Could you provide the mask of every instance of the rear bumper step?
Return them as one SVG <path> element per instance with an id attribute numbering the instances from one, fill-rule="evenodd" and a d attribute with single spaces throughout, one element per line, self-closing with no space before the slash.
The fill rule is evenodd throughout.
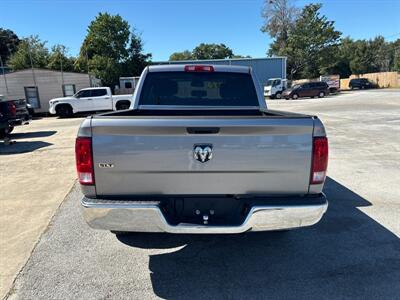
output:
<path id="1" fill-rule="evenodd" d="M 272 204 L 262 204 L 258 203 L 251 207 L 243 223 L 236 226 L 210 225 L 191 224 L 183 223 L 175 225 L 169 224 L 160 207 L 160 201 L 125 201 L 83 198 L 82 203 L 84 217 L 89 226 L 96 229 L 102 229 L 116 231 L 141 232 L 161 232 L 191 234 L 227 234 L 240 233 L 248 231 L 261 231 L 278 230 L 303 227 L 315 224 L 320 220 L 327 209 L 328 205 L 325 195 L 322 194 L 317 197 L 308 198 L 306 197 L 300 198 L 295 197 L 292 201 L 284 201 L 283 204 L 276 204 L 277 200 Z"/>

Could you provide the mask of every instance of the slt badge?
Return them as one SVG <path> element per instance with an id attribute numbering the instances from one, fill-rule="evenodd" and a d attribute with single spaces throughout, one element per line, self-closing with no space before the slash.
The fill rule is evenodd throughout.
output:
<path id="1" fill-rule="evenodd" d="M 212 159 L 213 155 L 212 150 L 212 145 L 210 144 L 197 144 L 199 145 L 194 145 L 193 153 L 194 159 L 195 159 L 203 163 L 204 163 Z"/>

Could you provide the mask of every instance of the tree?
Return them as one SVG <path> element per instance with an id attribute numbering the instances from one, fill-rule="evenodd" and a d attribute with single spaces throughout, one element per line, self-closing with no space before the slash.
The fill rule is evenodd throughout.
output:
<path id="1" fill-rule="evenodd" d="M 88 70 L 101 80 L 107 86 L 113 87 L 118 81 L 119 76 L 124 73 L 130 73 L 133 75 L 138 75 L 151 57 L 151 54 L 142 54 L 143 48 L 141 38 L 130 30 L 130 25 L 119 15 L 111 15 L 107 13 L 99 13 L 95 20 L 90 23 L 87 34 L 80 49 L 80 54 L 75 64 L 76 69 L 86 72 Z M 132 71 L 128 68 L 134 68 Z"/>
<path id="2" fill-rule="evenodd" d="M 290 31 L 293 27 L 297 18 L 299 13 L 299 9 L 293 5 L 291 0 L 265 0 L 264 9 L 263 7 L 262 15 L 264 19 L 264 24 L 260 31 L 267 33 L 275 40 L 271 47 L 271 52 L 278 52 L 282 49 L 285 49 L 288 37 Z"/>
<path id="3" fill-rule="evenodd" d="M 18 43 L 19 45 L 20 40 L 18 37 L 13 31 L 8 29 L 0 28 L 0 55 L 3 61 L 4 62 L 8 60 L 9 56 L 13 54 L 17 49 Z"/>
<path id="4" fill-rule="evenodd" d="M 393 59 L 392 63 L 391 70 L 394 71 L 400 72 L 400 39 L 398 39 L 392 43 Z"/>
<path id="5" fill-rule="evenodd" d="M 74 71 L 74 66 L 75 58 L 71 57 L 67 57 L 66 54 L 68 52 L 66 47 L 63 45 L 56 45 L 54 46 L 53 46 L 50 54 L 48 60 L 47 68 L 53 70 L 59 71 L 62 69 L 63 71 L 70 72 Z"/>
<path id="6" fill-rule="evenodd" d="M 140 36 L 135 33 L 135 31 L 131 31 L 130 44 L 128 50 L 128 57 L 124 67 L 123 75 L 128 76 L 136 76 L 140 75 L 143 70 L 146 66 L 150 64 L 152 56 L 150 53 L 143 54 L 143 44 Z"/>
<path id="7" fill-rule="evenodd" d="M 378 36 L 373 39 L 369 41 L 369 45 L 371 53 L 373 57 L 373 59 L 371 62 L 371 66 L 375 73 L 376 72 L 385 72 L 389 71 L 392 58 L 391 55 L 391 45 L 385 41 L 384 37 L 380 36 Z"/>
<path id="8" fill-rule="evenodd" d="M 340 75 L 341 78 L 345 78 L 349 77 L 352 73 L 352 71 L 350 65 L 354 57 L 356 43 L 349 37 L 346 37 L 341 40 L 340 46 L 339 44 L 338 48 L 338 52 L 336 56 L 336 61 L 335 65 L 332 66 L 329 71 L 330 74 L 336 74 Z"/>
<path id="9" fill-rule="evenodd" d="M 294 26 L 289 32 L 285 48 L 281 49 L 276 53 L 272 54 L 284 55 L 288 57 L 288 72 L 291 79 L 298 78 L 313 78 L 326 73 L 335 66 L 341 32 L 335 30 L 333 21 L 328 21 L 327 18 L 319 13 L 322 4 L 311 4 L 304 7 L 299 17 L 296 21 Z"/>
<path id="10" fill-rule="evenodd" d="M 202 43 L 192 50 L 192 55 L 193 59 L 221 59 L 230 58 L 233 56 L 233 52 L 230 48 L 223 44 L 210 44 Z"/>
<path id="11" fill-rule="evenodd" d="M 107 13 L 99 13 L 95 20 L 91 22 L 88 28 L 88 33 L 81 47 L 80 54 L 75 64 L 76 69 L 86 72 L 89 71 L 102 80 L 103 84 L 112 87 L 118 82 L 119 76 L 123 75 L 128 76 L 139 75 L 143 69 L 151 61 L 151 53 L 144 54 L 142 41 L 140 36 L 136 34 L 134 30 L 130 31 L 130 25 L 118 15 L 111 15 Z"/>
<path id="12" fill-rule="evenodd" d="M 175 52 L 170 55 L 169 61 L 192 60 L 216 59 L 237 58 L 251 58 L 248 54 L 247 56 L 239 55 L 235 55 L 230 48 L 223 44 L 211 44 L 201 43 L 191 51 L 185 50 L 182 52 Z"/>
<path id="13" fill-rule="evenodd" d="M 170 55 L 169 60 L 172 61 L 189 60 L 193 59 L 192 53 L 188 50 L 186 50 L 182 52 L 174 52 L 174 53 Z"/>
<path id="14" fill-rule="evenodd" d="M 45 45 L 47 41 L 41 41 L 37 35 L 35 36 L 31 36 L 27 38 L 22 39 L 19 43 L 17 47 L 17 51 L 9 57 L 8 65 L 13 69 L 16 70 L 26 69 L 31 67 L 31 58 L 32 60 L 33 67 L 38 68 L 46 68 L 48 61 L 49 52 Z"/>
<path id="15" fill-rule="evenodd" d="M 343 39 L 342 40 L 338 48 L 338 55 L 337 62 L 331 70 L 331 73 L 338 74 L 342 77 L 348 77 L 352 74 L 359 74 L 375 72 L 383 72 L 395 70 L 396 54 L 396 49 L 400 49 L 400 40 L 392 42 L 386 42 L 384 38 L 380 36 L 378 36 L 370 40 L 353 40 L 348 37 Z"/>

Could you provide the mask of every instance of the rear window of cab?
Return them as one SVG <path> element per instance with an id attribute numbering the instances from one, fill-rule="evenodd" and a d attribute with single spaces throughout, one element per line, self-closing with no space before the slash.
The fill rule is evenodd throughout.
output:
<path id="1" fill-rule="evenodd" d="M 256 90 L 251 75 L 247 73 L 219 72 L 149 72 L 145 78 L 139 101 L 139 105 L 158 105 L 191 106 L 259 106 Z"/>

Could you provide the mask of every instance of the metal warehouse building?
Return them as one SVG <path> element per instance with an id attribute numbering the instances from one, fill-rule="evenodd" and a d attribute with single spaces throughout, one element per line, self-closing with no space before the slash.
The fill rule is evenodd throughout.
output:
<path id="1" fill-rule="evenodd" d="M 215 64 L 234 65 L 247 66 L 251 66 L 256 75 L 261 86 L 264 86 L 266 82 L 269 78 L 286 78 L 286 57 L 267 57 L 263 58 L 251 58 L 229 59 L 200 60 L 169 61 L 153 63 L 156 64 Z"/>
<path id="2" fill-rule="evenodd" d="M 27 69 L 25 70 L 17 71 L 4 74 L 0 74 L 0 94 L 4 95 L 7 99 L 25 99 L 32 105 L 36 112 L 42 113 L 48 111 L 49 105 L 49 100 L 59 97 L 70 96 L 80 89 L 98 85 L 98 82 L 92 76 L 90 79 L 88 74 L 83 73 L 63 72 L 44 69 Z"/>

